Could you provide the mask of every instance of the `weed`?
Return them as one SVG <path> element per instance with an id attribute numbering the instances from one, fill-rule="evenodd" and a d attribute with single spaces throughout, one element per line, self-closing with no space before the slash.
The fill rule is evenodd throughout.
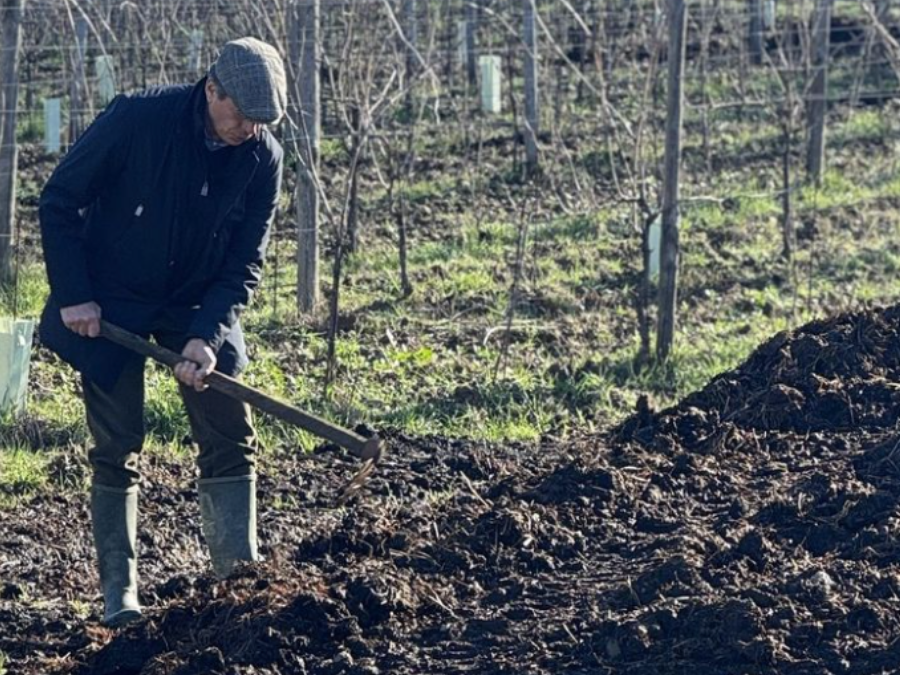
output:
<path id="1" fill-rule="evenodd" d="M 76 617 L 83 621 L 87 619 L 92 614 L 92 606 L 90 603 L 76 599 L 69 600 L 69 605 Z M 2 671 L 0 671 L 0 675 L 2 675 Z"/>

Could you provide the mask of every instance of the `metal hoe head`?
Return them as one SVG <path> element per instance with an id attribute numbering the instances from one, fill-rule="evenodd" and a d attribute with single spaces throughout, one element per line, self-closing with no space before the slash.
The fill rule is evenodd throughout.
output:
<path id="1" fill-rule="evenodd" d="M 360 492 L 386 454 L 386 444 L 376 436 L 367 440 L 358 456 L 364 461 L 363 465 L 342 491 L 337 501 L 338 506 L 343 505 Z"/>

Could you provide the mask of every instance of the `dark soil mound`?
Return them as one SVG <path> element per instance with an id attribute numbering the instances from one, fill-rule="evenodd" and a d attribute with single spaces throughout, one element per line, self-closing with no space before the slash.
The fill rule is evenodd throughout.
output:
<path id="1" fill-rule="evenodd" d="M 694 447 L 704 435 L 727 424 L 763 431 L 791 431 L 804 433 L 812 431 L 887 428 L 896 425 L 900 412 L 900 341 L 898 337 L 900 307 L 895 306 L 885 310 L 843 315 L 826 321 L 814 321 L 791 333 L 781 333 L 757 349 L 741 367 L 717 377 L 701 391 L 689 396 L 680 405 L 653 419 L 653 434 L 664 428 L 675 433 L 686 446 Z M 647 418 L 635 416 L 622 427 L 625 437 L 648 434 Z"/>
<path id="2" fill-rule="evenodd" d="M 149 674 L 492 673 L 785 673 L 885 673 L 900 670 L 900 625 L 895 618 L 900 589 L 897 505 L 900 500 L 900 436 L 897 431 L 900 308 L 890 308 L 815 322 L 761 346 L 747 362 L 671 409 L 656 414 L 645 408 L 610 434 L 529 448 L 394 437 L 392 458 L 357 501 L 335 509 L 332 500 L 353 466 L 330 457 L 272 459 L 261 485 L 261 529 L 267 563 L 243 568 L 237 578 L 219 583 L 204 575 L 194 493 L 185 467 L 150 461 L 143 503 L 141 570 L 148 619 L 117 633 L 97 627 L 99 609 L 83 495 L 44 496 L 8 514 L 0 530 L 0 644 L 13 673 Z"/>

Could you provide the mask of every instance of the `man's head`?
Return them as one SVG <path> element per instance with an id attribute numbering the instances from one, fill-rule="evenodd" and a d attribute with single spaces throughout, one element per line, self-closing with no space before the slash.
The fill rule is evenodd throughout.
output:
<path id="1" fill-rule="evenodd" d="M 206 95 L 210 120 L 217 136 L 230 145 L 238 145 L 257 135 L 263 125 L 277 122 L 284 113 L 286 105 L 286 80 L 282 59 L 273 47 L 255 38 L 242 38 L 228 43 L 223 48 L 217 60 L 210 70 L 206 85 Z"/>

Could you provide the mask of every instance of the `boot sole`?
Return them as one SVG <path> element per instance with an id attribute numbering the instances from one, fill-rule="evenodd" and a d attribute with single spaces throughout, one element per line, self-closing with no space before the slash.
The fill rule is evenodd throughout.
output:
<path id="1" fill-rule="evenodd" d="M 109 617 L 104 618 L 102 625 L 112 628 L 118 628 L 135 622 L 141 619 L 142 615 L 141 610 L 128 609 L 124 609 Z"/>

